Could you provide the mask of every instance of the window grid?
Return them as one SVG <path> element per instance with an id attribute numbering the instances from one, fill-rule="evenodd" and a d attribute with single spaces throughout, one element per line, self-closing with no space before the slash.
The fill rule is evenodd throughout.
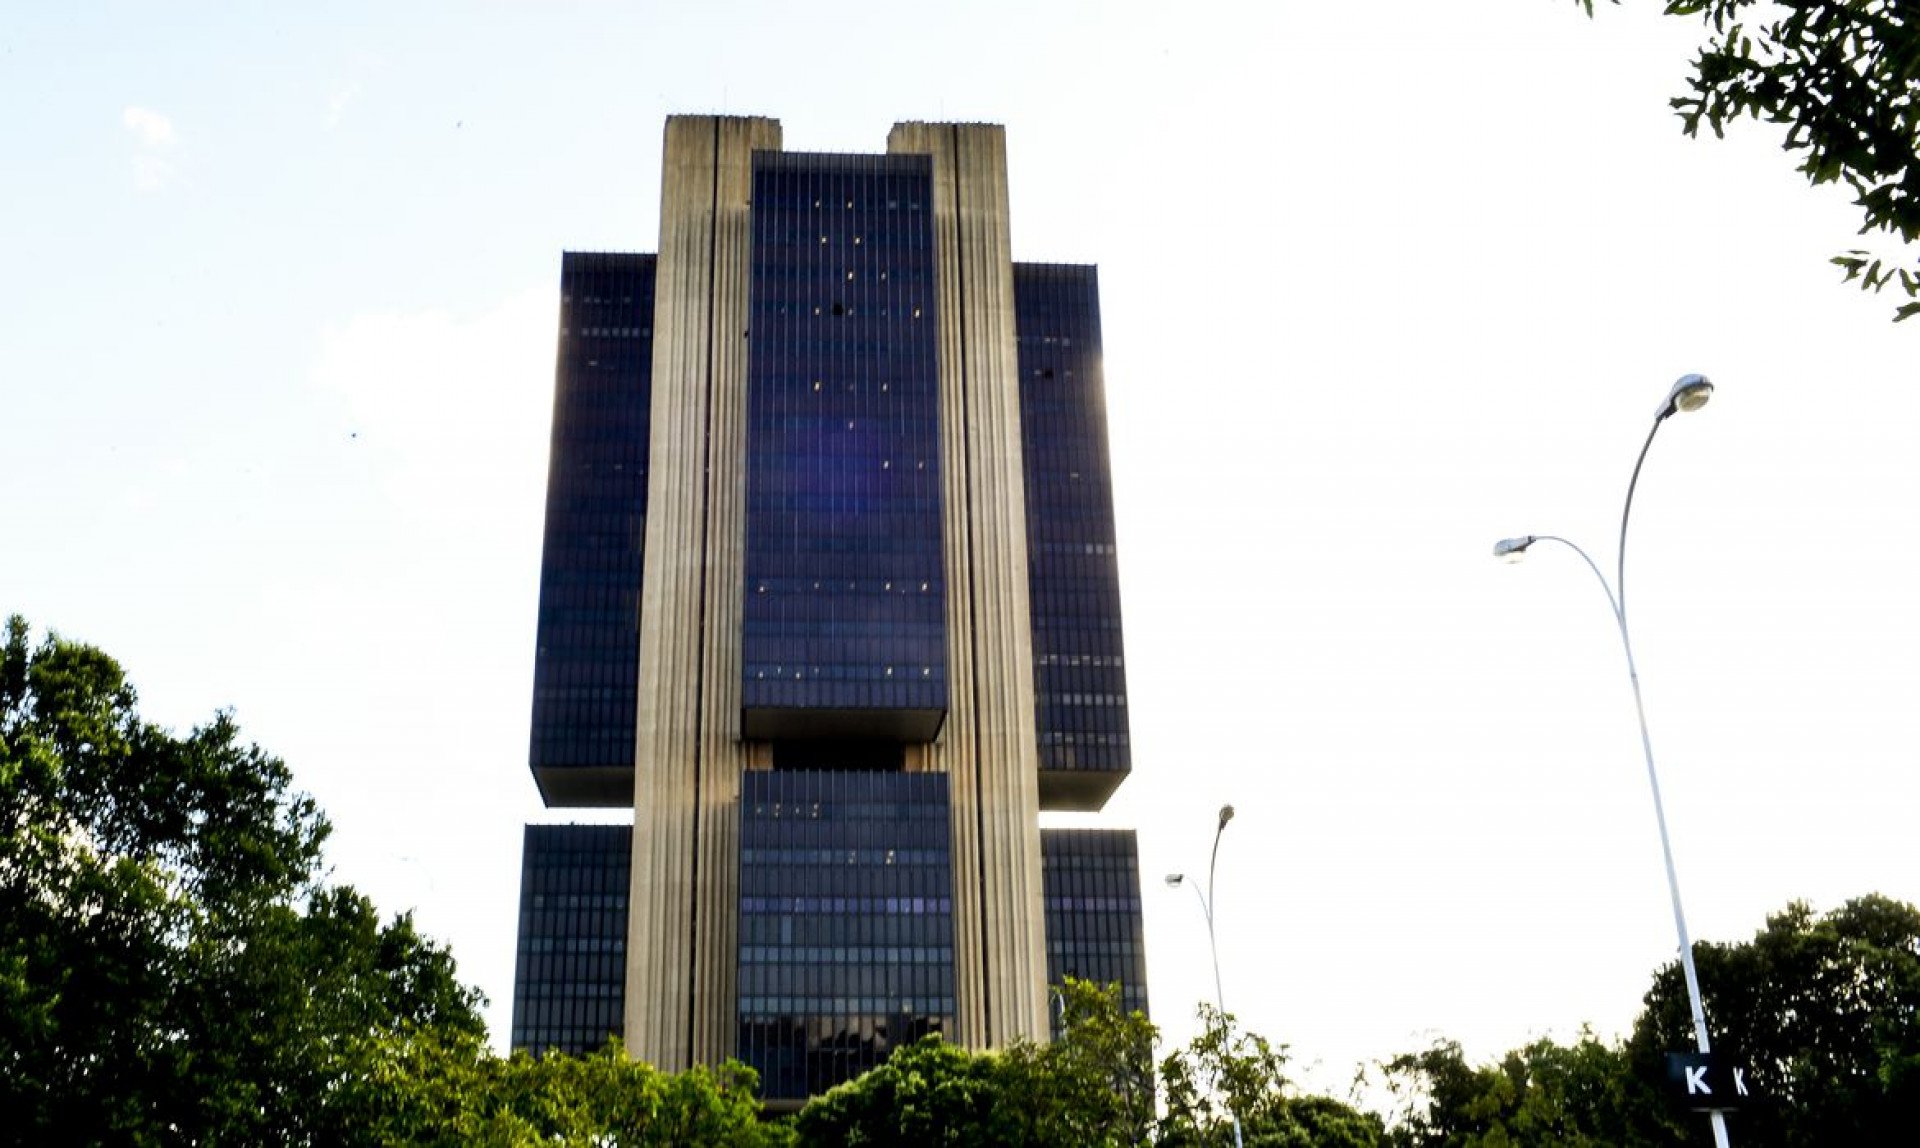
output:
<path id="1" fill-rule="evenodd" d="M 1103 984 L 1118 982 L 1124 1010 L 1146 1012 L 1148 1004 L 1136 833 L 1131 830 L 1079 829 L 1042 829 L 1041 834 L 1043 900 L 1045 916 L 1048 984 L 1057 986 L 1068 976 Z"/>
<path id="2" fill-rule="evenodd" d="M 524 835 L 511 1044 L 539 1054 L 551 1049 L 575 1054 L 593 1051 L 623 1031 L 626 936 L 631 829 L 624 825 L 529 825 Z"/>
<path id="3" fill-rule="evenodd" d="M 938 422 L 939 388 L 930 162 L 927 156 L 859 156 L 756 153 L 753 178 L 753 275 L 750 290 L 746 557 L 743 622 L 743 695 L 749 736 L 780 736 L 785 711 L 913 714 L 914 740 L 931 739 L 948 705 Z M 856 723 L 834 731 L 845 736 L 868 732 Z"/>
<path id="4" fill-rule="evenodd" d="M 655 259 L 651 254 L 567 253 L 562 259 L 562 300 L 542 562 L 529 761 L 550 804 L 620 804 L 606 796 L 581 793 L 565 771 L 590 768 L 632 771 L 638 653 L 638 622 L 646 516 Z"/>
<path id="5" fill-rule="evenodd" d="M 1014 273 L 1036 704 L 1036 721 L 1041 770 L 1127 773 L 1130 769 L 1129 723 L 1101 353 L 1096 269 L 1086 265 L 1014 264 Z"/>
<path id="6" fill-rule="evenodd" d="M 951 1032 L 955 1008 L 952 896 L 946 775 L 848 771 L 783 770 L 745 774 L 741 802 L 738 1015 L 740 1059 L 759 1071 L 765 1097 L 798 1098 L 814 1095 L 883 1061 L 893 1047 L 931 1032 Z"/>

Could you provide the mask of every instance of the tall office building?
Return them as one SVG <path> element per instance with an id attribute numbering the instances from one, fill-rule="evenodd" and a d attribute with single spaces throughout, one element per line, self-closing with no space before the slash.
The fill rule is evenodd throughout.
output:
<path id="1" fill-rule="evenodd" d="M 1003 131 L 994 125 L 897 124 L 882 155 L 784 153 L 775 120 L 677 116 L 667 123 L 658 255 L 566 254 L 529 755 L 547 805 L 632 807 L 633 827 L 529 826 L 525 840 L 513 1043 L 534 1049 L 595 1047 L 616 1031 L 634 1054 L 670 1071 L 735 1055 L 760 1069 L 768 1097 L 801 1098 L 877 1064 L 895 1045 L 932 1031 L 977 1048 L 1048 1033 L 1049 983 L 1068 973 L 1123 984 L 1130 1004 L 1145 1005 L 1137 865 L 1130 832 L 1041 831 L 1041 810 L 1098 810 L 1131 769 L 1094 269 L 1011 261 Z"/>

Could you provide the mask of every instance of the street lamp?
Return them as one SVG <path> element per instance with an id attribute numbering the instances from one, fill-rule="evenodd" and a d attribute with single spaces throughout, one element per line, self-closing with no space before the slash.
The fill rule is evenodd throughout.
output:
<path id="1" fill-rule="evenodd" d="M 1702 374 L 1686 374 L 1676 381 L 1657 413 L 1633 469 L 1622 512 L 1615 579 L 1610 585 L 1598 565 L 1584 549 L 1566 538 L 1550 535 L 1530 535 L 1500 540 L 1493 548 L 1493 555 L 1511 562 L 1519 561 L 1533 544 L 1544 541 L 1557 542 L 1573 550 L 1585 561 L 1603 587 L 1618 627 L 1626 658 L 1658 829 L 1679 946 L 1679 952 L 1699 1053 L 1711 1053 L 1708 1029 L 1679 886 L 1627 620 L 1624 571 L 1628 523 L 1637 483 L 1644 461 L 1661 424 L 1673 414 L 1698 410 L 1710 399 L 1714 385 Z M 1709 1115 L 1717 1148 L 1730 1148 L 1723 1112 L 1714 1109 Z"/>
<path id="2" fill-rule="evenodd" d="M 1219 964 L 1214 913 L 1214 881 L 1221 835 L 1236 813 L 1231 803 L 1220 807 L 1209 863 L 1207 891 L 1203 894 L 1197 885 L 1192 886 L 1200 903 L 1207 930 L 1216 989 L 1216 1004 L 1224 1024 L 1226 1013 Z M 1238 1115 L 1233 1109 L 1229 1098 L 1229 1114 L 1233 1124 L 1235 1148 L 1243 1148 L 1242 1128 Z M 1173 873 L 1166 876 L 1165 881 L 1169 888 L 1177 888 L 1185 884 L 1185 874 Z"/>

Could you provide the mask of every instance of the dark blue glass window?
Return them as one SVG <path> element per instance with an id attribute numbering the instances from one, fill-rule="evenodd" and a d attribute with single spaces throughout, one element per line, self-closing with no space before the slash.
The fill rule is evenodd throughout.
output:
<path id="1" fill-rule="evenodd" d="M 1041 834 L 1043 890 L 1046 923 L 1047 975 L 1049 985 L 1058 985 L 1068 976 L 1101 984 L 1119 983 L 1123 1009 L 1146 1012 L 1148 1005 L 1136 834 L 1131 830 L 1042 829 Z"/>
<path id="2" fill-rule="evenodd" d="M 652 255 L 567 253 L 562 263 L 562 301 L 540 591 L 529 765 L 548 805 L 631 805 L 639 610 L 646 516 L 655 259 Z"/>
<path id="3" fill-rule="evenodd" d="M 513 1046 L 539 1053 L 552 1049 L 574 1054 L 592 1052 L 623 1031 L 623 1019 L 631 830 L 627 825 L 527 825 L 524 838 L 511 1040 Z"/>
<path id="4" fill-rule="evenodd" d="M 739 1058 L 759 1071 L 765 1097 L 798 1098 L 815 1095 L 882 1062 L 896 1045 L 953 1028 L 955 988 L 947 775 L 830 771 L 748 772 L 742 780 L 738 989 Z"/>
<path id="5" fill-rule="evenodd" d="M 743 726 L 746 737 L 891 737 L 904 741 L 932 740 L 948 707 L 940 489 L 938 332 L 929 157 L 757 153 L 754 159 L 743 636 Z"/>
<path id="6" fill-rule="evenodd" d="M 1130 770 L 1129 723 L 1101 353 L 1097 274 L 1091 266 L 1014 264 L 1029 563 L 1029 579 L 1042 802 L 1046 808 L 1098 808 Z"/>

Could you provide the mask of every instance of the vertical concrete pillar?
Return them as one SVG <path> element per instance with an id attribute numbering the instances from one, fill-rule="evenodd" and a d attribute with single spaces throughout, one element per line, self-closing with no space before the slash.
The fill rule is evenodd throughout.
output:
<path id="1" fill-rule="evenodd" d="M 997 125 L 904 123 L 890 133 L 889 152 L 932 155 L 941 332 L 942 424 L 951 695 L 948 721 L 926 764 L 951 774 L 959 1040 L 970 1045 L 999 1047 L 1017 1038 L 1042 1039 L 1046 1032 L 1045 948 L 1038 823 L 1038 780 L 1014 308 L 1004 133 Z"/>
<path id="2" fill-rule="evenodd" d="M 750 261 L 749 201 L 752 151 L 780 148 L 779 123 L 759 118 L 672 117 L 666 127 L 654 336 L 652 429 L 636 726 L 633 864 L 627 948 L 626 1041 L 632 1054 L 669 1072 L 732 1055 L 735 990 L 738 792 L 747 753 L 739 739 L 739 628 L 743 539 L 747 284 Z"/>

